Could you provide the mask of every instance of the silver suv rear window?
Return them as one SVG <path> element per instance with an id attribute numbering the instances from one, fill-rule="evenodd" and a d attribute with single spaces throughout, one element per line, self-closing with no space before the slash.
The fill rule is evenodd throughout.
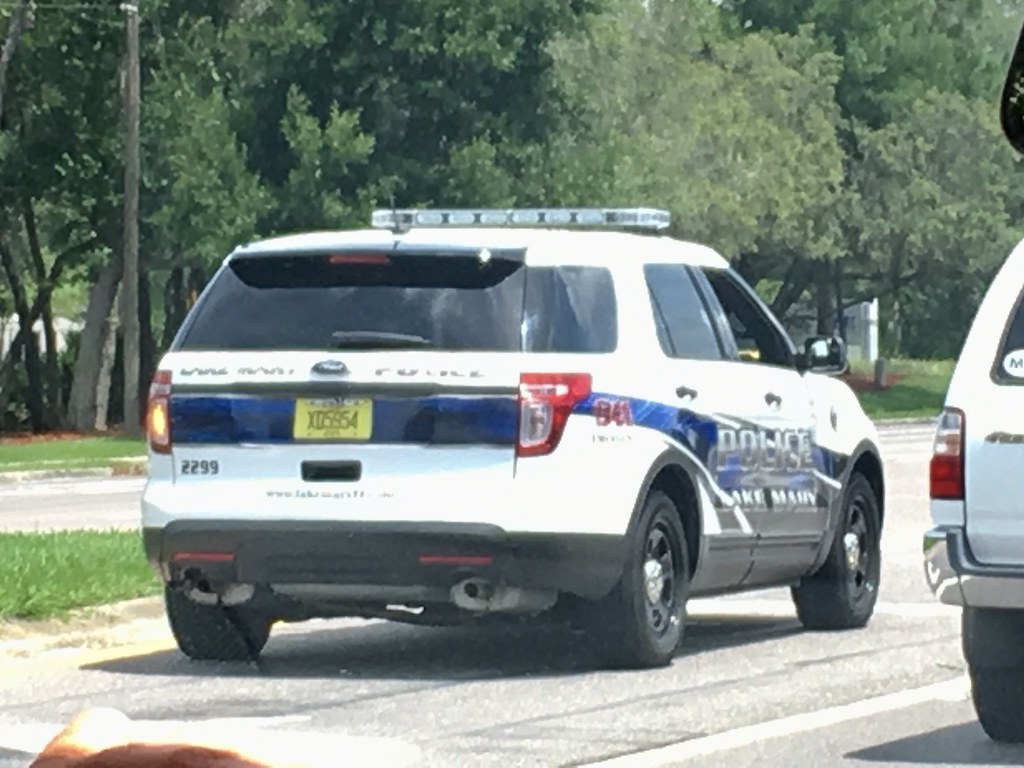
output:
<path id="1" fill-rule="evenodd" d="M 260 256 L 235 259 L 219 271 L 185 323 L 174 347 L 181 350 L 317 350 L 337 348 L 356 338 L 364 348 L 375 348 L 374 339 L 418 342 L 423 348 L 450 351 L 601 353 L 614 351 L 617 343 L 617 313 L 612 278 L 607 269 L 592 267 L 526 267 L 521 258 L 496 257 L 484 262 L 476 255 L 380 253 Z"/>

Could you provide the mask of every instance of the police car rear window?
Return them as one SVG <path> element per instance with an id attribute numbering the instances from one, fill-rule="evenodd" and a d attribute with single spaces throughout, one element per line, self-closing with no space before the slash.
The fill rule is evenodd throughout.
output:
<path id="1" fill-rule="evenodd" d="M 177 348 L 184 350 L 286 350 L 329 349 L 354 338 L 370 349 L 378 337 L 382 348 L 404 340 L 421 342 L 420 347 L 447 351 L 542 352 L 600 353 L 613 351 L 617 343 L 615 298 L 609 271 L 590 267 L 526 267 L 520 258 L 494 258 L 483 263 L 477 256 L 379 253 L 302 256 L 266 256 L 236 259 L 218 273 L 186 324 Z"/>

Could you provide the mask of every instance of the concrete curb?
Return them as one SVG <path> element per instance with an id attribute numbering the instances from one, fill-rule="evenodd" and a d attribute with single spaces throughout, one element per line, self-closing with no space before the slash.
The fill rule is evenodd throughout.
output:
<path id="1" fill-rule="evenodd" d="M 128 458 L 111 460 L 107 467 L 80 469 L 64 469 L 38 470 L 14 472 L 0 472 L 0 485 L 38 482 L 59 479 L 76 479 L 122 477 L 145 476 L 147 472 L 147 457 L 132 457 Z"/>

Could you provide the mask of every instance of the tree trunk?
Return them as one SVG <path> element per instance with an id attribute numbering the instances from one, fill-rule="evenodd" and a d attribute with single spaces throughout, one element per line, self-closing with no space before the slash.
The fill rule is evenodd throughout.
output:
<path id="1" fill-rule="evenodd" d="M 57 348 L 57 339 L 54 323 L 51 298 L 52 288 L 46 291 L 47 271 L 39 239 L 36 220 L 31 200 L 25 199 L 23 205 L 24 220 L 36 282 L 39 287 L 39 296 L 43 297 L 42 316 L 46 349 L 45 358 L 45 376 L 49 424 L 59 428 L 63 419 L 63 407 L 61 387 L 61 378 Z"/>
<path id="2" fill-rule="evenodd" d="M 830 262 L 822 260 L 815 264 L 816 309 L 817 319 L 816 334 L 828 336 L 834 334 L 835 324 L 835 308 L 833 302 L 833 288 L 830 274 L 831 268 Z"/>
<path id="3" fill-rule="evenodd" d="M 139 437 L 142 433 L 142 417 L 139 397 L 141 352 L 140 345 L 140 311 L 138 289 L 141 275 L 138 246 L 140 166 L 139 131 L 140 112 L 139 15 L 135 7 L 126 4 L 127 24 L 127 39 L 125 93 L 125 143 L 123 265 L 121 321 L 123 325 L 123 420 L 126 437 Z"/>
<path id="4" fill-rule="evenodd" d="M 738 256 L 733 262 L 733 266 L 737 273 L 748 283 L 753 287 L 755 287 L 760 277 L 756 266 L 758 262 L 756 254 L 744 253 Z"/>
<path id="5" fill-rule="evenodd" d="M 780 320 L 785 318 L 792 308 L 801 298 L 812 280 L 814 264 L 805 256 L 798 254 L 793 256 L 791 261 L 783 277 L 779 290 L 773 300 L 771 306 L 772 311 Z"/>
<path id="6" fill-rule="evenodd" d="M 207 278 L 202 269 L 195 267 L 190 267 L 187 273 L 187 288 L 184 308 L 186 313 L 193 307 L 204 288 L 207 282 Z"/>
<path id="7" fill-rule="evenodd" d="M 38 343 L 32 328 L 33 322 L 32 313 L 13 252 L 4 244 L 0 243 L 0 257 L 14 301 L 24 341 L 23 348 L 28 384 L 27 404 L 29 411 L 31 429 L 35 432 L 45 431 L 48 427 L 43 392 L 43 383 Z"/>
<path id="8" fill-rule="evenodd" d="M 840 261 L 836 260 L 833 265 L 834 294 L 839 336 L 844 342 L 847 341 L 846 314 L 845 315 L 844 295 L 842 282 L 843 276 L 843 269 Z"/>
<path id="9" fill-rule="evenodd" d="M 887 316 L 888 337 L 887 344 L 889 356 L 896 357 L 900 355 L 902 344 L 902 323 L 900 315 L 900 291 L 905 283 L 901 278 L 904 249 L 906 242 L 905 236 L 893 250 L 889 267 L 889 274 L 888 287 L 890 292 Z"/>
<path id="10" fill-rule="evenodd" d="M 121 272 L 121 259 L 116 255 L 101 271 L 90 292 L 84 327 L 80 339 L 80 345 L 75 365 L 68 412 L 68 421 L 71 427 L 82 432 L 94 430 L 97 422 L 97 393 L 104 347 L 109 334 L 107 322 L 113 307 Z"/>
<path id="11" fill-rule="evenodd" d="M 98 238 L 93 237 L 67 249 L 58 255 L 50 269 L 46 282 L 40 286 L 29 314 L 32 325 L 39 316 L 45 303 L 50 301 L 53 288 L 59 280 L 65 268 L 75 256 L 93 249 L 99 244 Z M 21 325 L 14 337 L 0 368 L 0 414 L 5 413 L 11 390 L 9 383 L 13 374 L 16 362 L 21 359 L 21 351 L 30 334 L 31 324 L 27 327 Z"/>
<path id="12" fill-rule="evenodd" d="M 140 362 L 137 401 L 140 405 L 140 420 L 144 425 L 145 421 L 144 409 L 148 400 L 148 391 L 155 365 L 154 359 L 155 355 L 152 324 L 151 291 L 150 276 L 148 270 L 142 269 L 140 273 L 138 287 Z"/>
<path id="13" fill-rule="evenodd" d="M 168 350 L 185 316 L 185 275 L 182 267 L 174 267 L 169 275 L 164 292 L 164 318 L 162 334 L 162 350 Z"/>
<path id="14" fill-rule="evenodd" d="M 111 389 L 112 373 L 114 368 L 116 357 L 118 322 L 118 314 L 116 310 L 109 313 L 103 322 L 103 345 L 100 355 L 99 364 L 94 392 L 95 400 L 95 421 L 94 428 L 98 431 L 106 431 L 108 427 L 108 418 Z M 111 301 L 113 307 L 117 307 L 119 303 L 116 297 L 120 290 L 115 290 L 115 294 Z"/>
<path id="15" fill-rule="evenodd" d="M 2 118 L 6 89 L 7 73 L 15 52 L 25 31 L 32 28 L 34 20 L 30 9 L 28 0 L 21 0 L 11 16 L 6 37 L 0 53 L 0 118 Z"/>

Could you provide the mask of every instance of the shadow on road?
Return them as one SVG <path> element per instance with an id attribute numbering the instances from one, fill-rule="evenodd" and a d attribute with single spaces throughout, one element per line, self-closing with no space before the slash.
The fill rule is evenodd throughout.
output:
<path id="1" fill-rule="evenodd" d="M 968 722 L 878 745 L 846 755 L 850 759 L 888 764 L 897 763 L 928 765 L 977 765 L 981 766 L 1024 765 L 1024 746 L 1001 745 L 989 740 L 977 722 Z"/>
<path id="2" fill-rule="evenodd" d="M 191 662 L 176 651 L 123 658 L 82 667 L 118 674 L 165 676 L 303 678 L 454 681 L 573 675 L 603 670 L 601 658 L 582 635 L 558 627 L 420 627 L 391 623 L 380 623 L 360 627 L 312 629 L 308 632 L 282 633 L 272 637 L 257 667 L 247 663 L 213 663 Z M 702 618 L 687 625 L 687 635 L 677 656 L 686 657 L 719 649 L 753 644 L 800 633 L 804 631 L 794 619 L 760 618 Z"/>

